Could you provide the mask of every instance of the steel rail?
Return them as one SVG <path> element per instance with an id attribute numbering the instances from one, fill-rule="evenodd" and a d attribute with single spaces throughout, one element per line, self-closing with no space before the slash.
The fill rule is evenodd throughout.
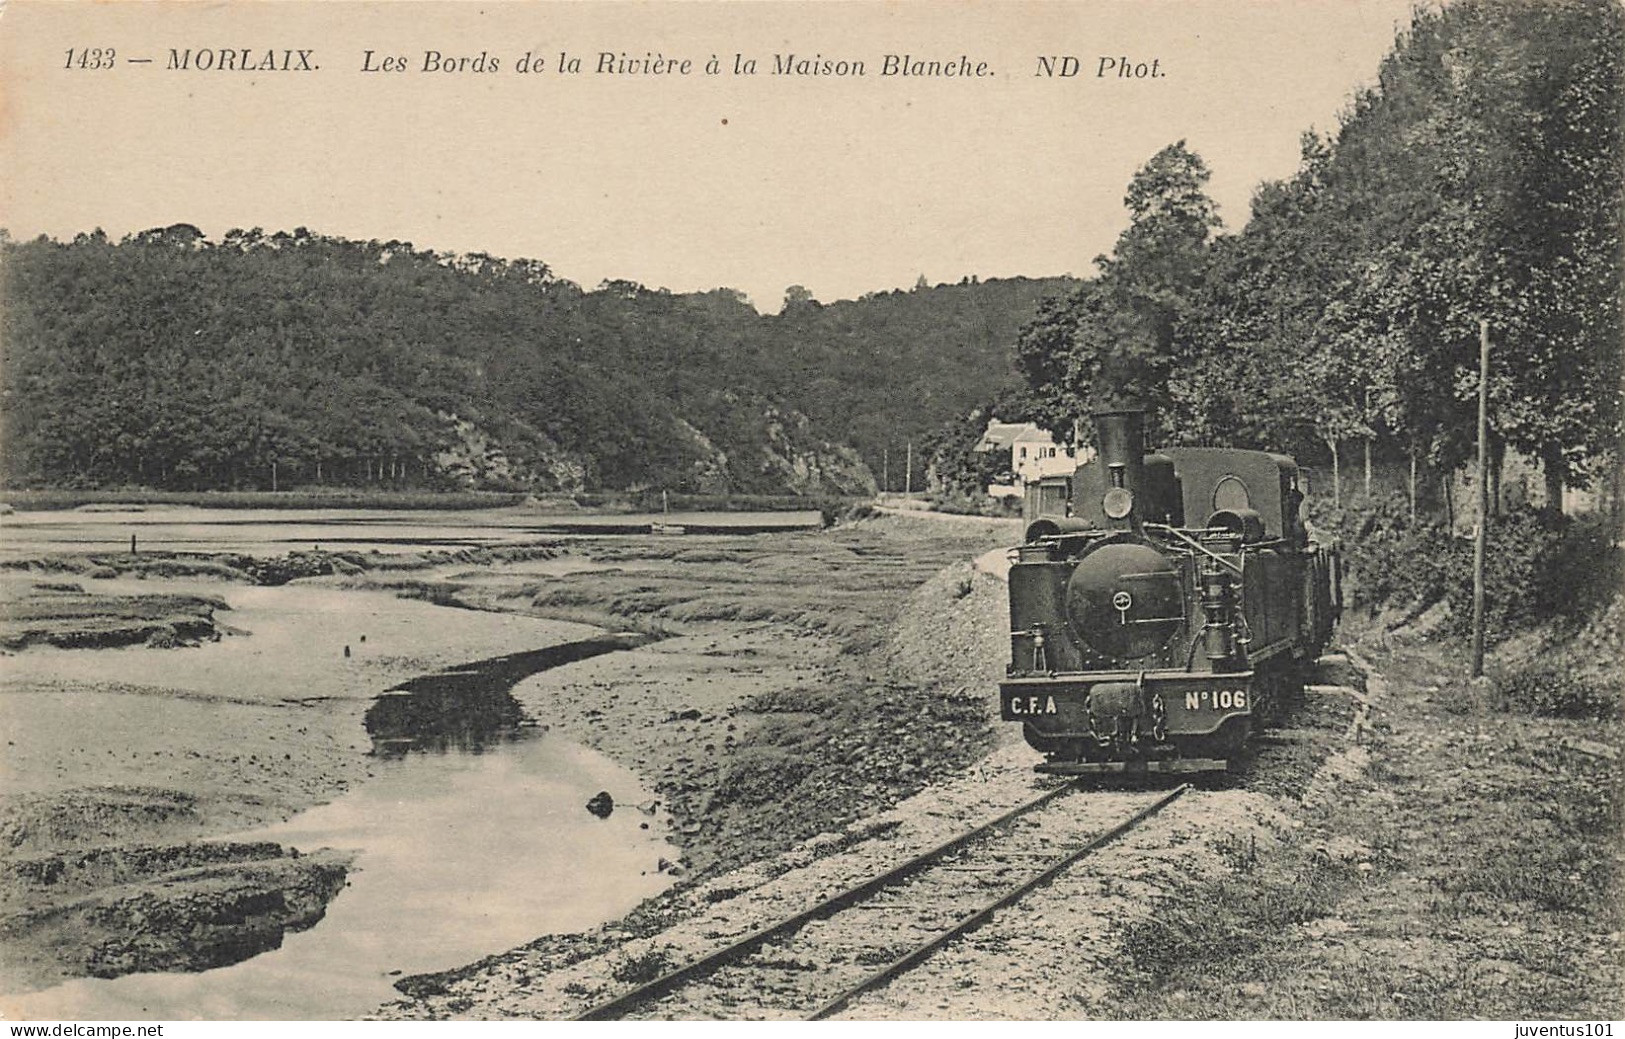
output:
<path id="1" fill-rule="evenodd" d="M 694 978 L 749 953 L 774 938 L 793 931 L 813 920 L 830 915 L 859 901 L 879 890 L 922 870 L 944 856 L 1025 814 L 1078 787 L 1082 779 L 1065 783 L 973 829 L 948 840 L 870 879 L 826 899 L 809 908 L 755 931 L 723 948 L 704 956 L 614 998 L 593 1006 L 576 1016 L 574 1020 L 612 1020 L 639 1005 L 662 997 Z"/>
<path id="2" fill-rule="evenodd" d="M 995 912 L 1010 905 L 1031 891 L 1048 883 L 1074 863 L 1124 835 L 1191 789 L 1190 784 L 1183 784 L 1153 804 L 1059 860 L 1039 874 L 1008 891 L 996 901 L 967 916 L 947 931 L 936 936 L 895 960 L 809 1014 L 807 1020 L 824 1019 L 839 1011 L 858 996 L 887 982 L 922 962 L 943 946 L 989 920 Z"/>

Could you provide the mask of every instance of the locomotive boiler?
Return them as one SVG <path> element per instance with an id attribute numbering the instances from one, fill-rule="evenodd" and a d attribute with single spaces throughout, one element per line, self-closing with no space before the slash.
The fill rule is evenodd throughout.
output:
<path id="1" fill-rule="evenodd" d="M 1305 669 L 1329 642 L 1342 603 L 1337 549 L 1311 536 L 1300 513 L 1305 493 L 1293 458 L 1261 451 L 1197 447 L 1145 451 L 1143 411 L 1117 410 L 1096 414 L 1099 455 L 1076 469 L 1065 509 L 1033 519 L 1009 569 L 1011 659 L 1000 689 L 1002 719 L 1022 724 L 1027 742 L 1047 756 L 1041 771 L 1072 773 L 1115 771 L 1210 771 L 1228 768 L 1251 731 L 1302 691 Z"/>

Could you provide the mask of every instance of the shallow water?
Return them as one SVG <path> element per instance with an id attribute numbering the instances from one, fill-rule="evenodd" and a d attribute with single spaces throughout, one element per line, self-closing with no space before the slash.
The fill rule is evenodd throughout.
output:
<path id="1" fill-rule="evenodd" d="M 133 534 L 139 547 L 147 550 L 237 552 L 280 555 L 290 550 L 321 548 L 387 553 L 516 544 L 559 533 L 646 533 L 653 523 L 681 526 L 691 532 L 777 530 L 817 527 L 822 523 L 818 511 L 642 514 L 578 514 L 552 515 L 520 510 L 443 511 L 332 509 L 269 510 L 155 506 L 129 509 L 30 511 L 0 516 L 0 558 L 27 558 L 57 552 L 100 552 L 128 550 Z"/>
<path id="2" fill-rule="evenodd" d="M 524 675 L 636 643 L 577 624 L 453 609 L 384 594 L 308 585 L 262 588 L 197 581 L 78 580 L 88 588 L 111 592 L 194 591 L 224 596 L 237 608 L 219 617 L 251 633 L 187 650 L 39 650 L 11 659 L 0 675 L 9 684 L 26 678 L 29 694 L 6 699 L 16 731 L 32 734 L 0 755 L 0 769 L 47 793 L 71 782 L 76 752 L 130 756 L 128 782 L 151 783 L 159 759 L 174 783 L 185 788 L 200 753 L 232 783 L 256 765 L 218 760 L 219 733 L 251 735 L 224 753 L 285 758 L 278 736 L 317 750 L 348 748 L 373 776 L 333 801 L 272 827 L 221 837 L 234 840 L 273 840 L 307 850 L 329 847 L 356 853 L 350 881 L 314 929 L 285 936 L 282 947 L 235 965 L 196 974 L 144 974 L 109 980 L 78 980 L 24 996 L 0 996 L 0 1017 L 31 1019 L 325 1019 L 362 1017 L 393 997 L 396 976 L 456 967 L 549 933 L 580 930 L 619 917 L 671 883 L 656 864 L 680 853 L 665 841 L 664 816 L 645 816 L 633 806 L 653 799 L 633 774 L 586 748 L 523 726 L 509 690 Z M 300 797 L 297 768 L 291 781 L 276 773 L 261 790 L 267 798 Z M 584 805 L 603 790 L 620 806 L 607 820 L 590 815 Z M 470 729 L 470 709 L 489 702 L 494 708 Z M 361 760 L 369 735 L 375 737 L 373 756 Z"/>
<path id="3" fill-rule="evenodd" d="M 632 806 L 652 797 L 633 775 L 590 749 L 548 735 L 532 734 L 479 753 L 416 754 L 379 764 L 376 777 L 340 798 L 270 828 L 234 835 L 234 839 L 269 839 L 303 849 L 348 848 L 358 852 L 348 886 L 329 905 L 326 918 L 309 931 L 287 936 L 281 948 L 235 965 L 197 974 L 139 974 L 111 980 L 78 980 L 23 997 L 0 998 L 7 1016 L 25 1019 L 329 1019 L 361 1017 L 395 996 L 394 976 L 452 968 L 550 933 L 585 929 L 622 915 L 671 883 L 657 868 L 658 859 L 679 854 L 665 841 L 659 821 Z M 585 802 L 600 790 L 610 791 L 618 807 L 606 820 L 586 812 Z"/>
<path id="4" fill-rule="evenodd" d="M 519 733 L 525 713 L 511 692 L 518 682 L 538 672 L 606 653 L 629 649 L 649 641 L 648 637 L 634 633 L 600 636 L 487 659 L 412 679 L 378 696 L 364 716 L 364 725 L 373 741 L 373 754 L 392 758 L 416 750 L 482 752 L 489 745 Z"/>

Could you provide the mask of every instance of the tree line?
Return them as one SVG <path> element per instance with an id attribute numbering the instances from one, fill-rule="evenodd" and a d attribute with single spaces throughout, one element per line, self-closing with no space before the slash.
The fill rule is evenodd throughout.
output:
<path id="1" fill-rule="evenodd" d="M 683 295 L 616 280 L 587 291 L 535 260 L 425 251 L 401 241 L 358 241 L 312 233 L 234 229 L 215 241 L 182 223 L 112 240 L 97 230 L 68 240 L 0 241 L 6 306 L 0 327 L 0 374 L 5 444 L 0 473 L 7 486 L 265 489 L 304 486 L 482 486 L 550 492 L 658 488 L 701 493 L 861 493 L 872 491 L 886 452 L 958 415 L 995 384 L 1015 385 L 1013 340 L 1038 299 L 1063 287 L 1063 280 L 1013 279 L 918 288 L 825 305 L 793 286 L 780 313 L 763 315 L 731 288 Z"/>
<path id="2" fill-rule="evenodd" d="M 1182 141 L 1163 149 L 1136 173 L 1124 199 L 1132 221 L 1089 281 L 1043 303 L 1017 345 L 1026 391 L 997 401 L 1001 417 L 1036 420 L 1069 439 L 1076 416 L 1130 398 L 1154 407 L 1164 440 L 1268 448 L 1342 467 L 1351 447 L 1450 474 L 1474 455 L 1480 321 L 1487 321 L 1495 347 L 1489 391 L 1494 472 L 1509 448 L 1539 461 L 1554 506 L 1564 486 L 1585 486 L 1599 457 L 1616 457 L 1621 425 L 1621 208 L 1625 35 L 1620 6 L 1607 0 L 1466 0 L 1438 9 L 1418 9 L 1381 65 L 1376 82 L 1353 98 L 1334 134 L 1305 133 L 1296 175 L 1258 187 L 1245 228 L 1225 236 L 1205 187 L 1210 170 Z M 949 474 L 969 471 L 961 434 L 941 462 Z"/>
<path id="3" fill-rule="evenodd" d="M 1271 448 L 1342 468 L 1351 450 L 1450 474 L 1473 454 L 1479 321 L 1488 321 L 1496 348 L 1490 402 L 1493 455 L 1515 450 L 1540 461 L 1549 492 L 1585 484 L 1620 432 L 1622 117 L 1622 12 L 1611 0 L 1468 0 L 1418 12 L 1332 134 L 1305 133 L 1298 172 L 1257 188 L 1245 227 L 1223 235 L 1203 160 L 1179 141 L 1150 158 L 1127 187 L 1128 226 L 1090 278 L 964 280 L 825 304 L 792 285 L 777 313 L 761 314 L 731 288 L 684 295 L 615 280 L 589 290 L 556 276 L 544 261 L 428 251 L 400 241 L 356 241 L 305 231 L 232 230 L 214 241 L 186 223 L 112 240 L 96 231 L 66 241 L 1 239 L 0 478 L 7 486 L 261 488 L 313 485 L 489 486 L 542 491 L 659 488 L 704 493 L 864 493 L 889 469 L 895 490 L 909 445 L 947 482 L 975 489 L 984 468 L 973 449 L 987 416 L 1035 420 L 1069 440 L 1078 417 L 1129 397 L 1153 406 L 1163 440 Z"/>

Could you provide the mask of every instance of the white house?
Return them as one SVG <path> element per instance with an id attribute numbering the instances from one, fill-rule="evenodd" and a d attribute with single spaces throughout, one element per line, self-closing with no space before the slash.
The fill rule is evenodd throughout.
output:
<path id="1" fill-rule="evenodd" d="M 989 485 L 988 494 L 997 497 L 1020 496 L 1027 483 L 1049 476 L 1070 475 L 1078 464 L 1076 456 L 1068 447 L 1057 443 L 1051 434 L 1032 423 L 1003 423 L 990 420 L 986 431 L 977 446 L 977 450 L 989 454 L 998 452 L 1009 458 L 1007 480 Z"/>

